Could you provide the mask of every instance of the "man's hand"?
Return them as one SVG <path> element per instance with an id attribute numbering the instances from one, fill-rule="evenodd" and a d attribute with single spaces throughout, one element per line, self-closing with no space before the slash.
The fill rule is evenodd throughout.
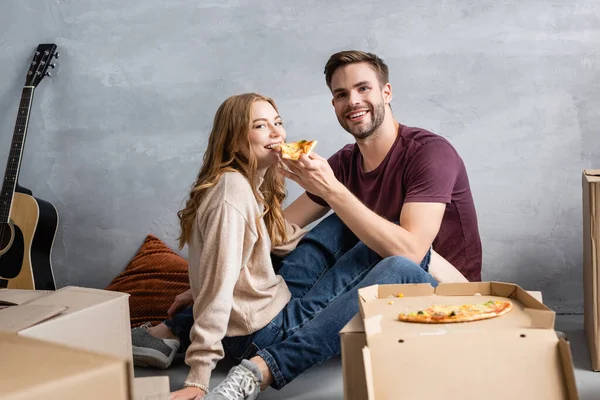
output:
<path id="1" fill-rule="evenodd" d="M 193 305 L 193 297 L 190 288 L 188 290 L 180 294 L 175 297 L 174 301 L 168 310 L 168 314 L 169 318 L 173 318 L 179 312 L 188 307 Z"/>
<path id="2" fill-rule="evenodd" d="M 328 196 L 344 188 L 344 187 L 336 178 L 333 171 L 326 159 L 314 153 L 307 155 L 301 155 L 299 160 L 282 159 L 283 163 L 289 168 L 289 172 L 283 169 L 278 170 L 287 178 L 292 180 L 297 183 L 304 189 L 309 192 L 326 200 Z"/>
<path id="3" fill-rule="evenodd" d="M 194 387 L 186 387 L 170 394 L 170 400 L 199 400 L 204 397 L 206 393 L 202 389 Z"/>

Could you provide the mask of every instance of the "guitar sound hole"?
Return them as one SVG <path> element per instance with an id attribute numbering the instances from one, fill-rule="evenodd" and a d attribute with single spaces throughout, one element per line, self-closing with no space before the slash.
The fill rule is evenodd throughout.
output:
<path id="1" fill-rule="evenodd" d="M 0 254 L 5 252 L 10 246 L 12 242 L 13 234 L 13 230 L 11 225 L 7 223 L 0 223 Z"/>

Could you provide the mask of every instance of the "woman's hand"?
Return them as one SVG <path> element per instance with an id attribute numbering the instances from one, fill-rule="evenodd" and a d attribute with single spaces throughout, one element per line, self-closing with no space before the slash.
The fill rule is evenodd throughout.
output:
<path id="1" fill-rule="evenodd" d="M 180 294 L 175 297 L 174 301 L 168 310 L 168 314 L 169 318 L 173 318 L 176 314 L 188 307 L 192 306 L 194 301 L 192 296 L 191 289 L 190 289 Z"/>
<path id="2" fill-rule="evenodd" d="M 170 394 L 170 400 L 199 400 L 204 397 L 206 393 L 202 389 L 195 387 L 186 387 Z"/>

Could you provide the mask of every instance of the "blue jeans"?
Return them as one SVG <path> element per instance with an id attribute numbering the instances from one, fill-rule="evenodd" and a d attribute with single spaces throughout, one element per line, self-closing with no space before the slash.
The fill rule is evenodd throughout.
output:
<path id="1" fill-rule="evenodd" d="M 359 310 L 357 289 L 376 284 L 427 283 L 437 286 L 436 280 L 426 271 L 429 263 L 430 251 L 420 265 L 404 257 L 395 256 L 383 259 L 356 238 L 336 215 L 332 214 L 307 234 L 292 253 L 283 259 L 279 273 L 286 280 L 293 298 L 276 317 L 263 328 L 252 334 L 239 337 L 226 337 L 222 341 L 227 354 L 238 361 L 257 355 L 264 359 L 274 377 L 272 387 L 279 389 L 313 366 L 324 362 L 340 354 L 341 348 L 339 332 Z"/>

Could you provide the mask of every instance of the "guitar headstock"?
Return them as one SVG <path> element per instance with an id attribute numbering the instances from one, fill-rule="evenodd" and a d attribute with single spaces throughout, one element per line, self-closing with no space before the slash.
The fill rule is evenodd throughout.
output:
<path id="1" fill-rule="evenodd" d="M 25 86 L 31 86 L 36 87 L 45 76 L 52 76 L 48 71 L 49 68 L 54 68 L 57 66 L 52 62 L 54 57 L 58 59 L 59 55 L 56 51 L 57 47 L 55 44 L 39 44 L 35 52 L 29 69 L 27 75 Z"/>

